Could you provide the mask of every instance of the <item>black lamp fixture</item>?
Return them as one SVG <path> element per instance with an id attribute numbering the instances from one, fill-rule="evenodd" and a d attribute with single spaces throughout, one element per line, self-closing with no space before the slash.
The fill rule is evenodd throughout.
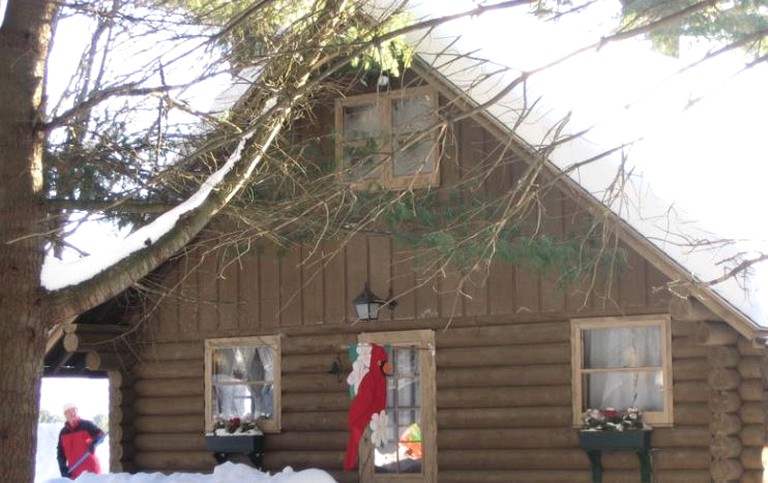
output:
<path id="1" fill-rule="evenodd" d="M 392 299 L 390 288 L 390 294 L 389 301 L 382 299 L 374 294 L 370 291 L 368 283 L 366 282 L 363 290 L 352 302 L 355 307 L 357 315 L 359 320 L 366 321 L 377 320 L 381 306 L 385 304 L 391 311 L 397 306 L 397 302 Z"/>

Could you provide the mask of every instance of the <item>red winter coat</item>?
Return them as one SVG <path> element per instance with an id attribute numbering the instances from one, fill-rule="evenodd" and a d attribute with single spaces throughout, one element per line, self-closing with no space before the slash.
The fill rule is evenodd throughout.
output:
<path id="1" fill-rule="evenodd" d="M 387 386 L 386 377 L 389 367 L 385 348 L 372 343 L 371 355 L 370 368 L 359 384 L 358 391 L 351 403 L 348 416 L 349 437 L 344 462 L 344 470 L 348 471 L 356 467 L 359 442 L 373 416 L 386 408 L 387 398 Z"/>
<path id="2" fill-rule="evenodd" d="M 92 422 L 80 419 L 72 427 L 68 421 L 61 431 L 59 437 L 57 451 L 57 458 L 62 476 L 67 476 L 74 479 L 86 471 L 96 474 L 101 474 L 99 462 L 94 453 L 96 444 L 104 437 L 104 433 Z M 76 464 L 86 453 L 90 454 L 69 474 L 69 468 Z"/>

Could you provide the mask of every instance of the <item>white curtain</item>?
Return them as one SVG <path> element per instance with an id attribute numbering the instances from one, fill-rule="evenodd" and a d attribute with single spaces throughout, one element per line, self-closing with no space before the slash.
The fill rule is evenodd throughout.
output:
<path id="1" fill-rule="evenodd" d="M 587 375 L 587 407 L 602 409 L 609 407 L 621 410 L 634 406 L 647 411 L 663 411 L 663 393 L 661 331 L 657 325 L 649 327 L 627 327 L 584 330 L 584 368 L 589 369 L 631 369 L 629 370 L 596 372 Z"/>

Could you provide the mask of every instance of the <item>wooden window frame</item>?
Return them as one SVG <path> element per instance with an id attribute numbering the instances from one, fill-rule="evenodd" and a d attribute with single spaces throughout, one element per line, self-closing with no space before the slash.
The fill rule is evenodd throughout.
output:
<path id="1" fill-rule="evenodd" d="M 367 333 L 358 335 L 358 343 L 373 343 L 385 346 L 408 346 L 415 345 L 420 349 L 421 401 L 422 421 L 424 426 L 421 430 L 422 434 L 423 455 L 422 462 L 422 474 L 374 474 L 373 458 L 363 458 L 362 455 L 371 455 L 373 450 L 369 437 L 362 438 L 360 452 L 362 462 L 359 466 L 360 481 L 365 483 L 384 482 L 404 482 L 433 483 L 437 482 L 437 437 L 436 398 L 435 333 L 431 330 L 415 330 L 410 331 Z"/>
<path id="2" fill-rule="evenodd" d="M 220 348 L 269 346 L 274 350 L 273 389 L 273 418 L 269 420 L 260 420 L 256 422 L 260 430 L 266 433 L 273 433 L 280 432 L 281 428 L 281 347 L 279 335 L 267 335 L 265 336 L 255 336 L 211 339 L 205 339 L 205 432 L 212 432 L 214 423 L 212 395 L 213 391 L 213 351 Z"/>
<path id="3" fill-rule="evenodd" d="M 665 427 L 673 425 L 673 390 L 671 321 L 669 315 L 652 315 L 648 316 L 614 317 L 571 319 L 571 347 L 573 423 L 574 427 L 580 427 L 582 423 L 582 415 L 587 408 L 583 407 L 583 396 L 582 377 L 585 373 L 598 372 L 606 369 L 598 369 L 592 370 L 583 368 L 583 339 L 582 334 L 583 330 L 596 329 L 647 326 L 658 326 L 661 330 L 661 349 L 662 363 L 661 367 L 664 384 L 663 401 L 664 411 L 644 411 L 643 420 L 651 426 Z M 625 369 L 630 372 L 649 368 L 637 367 Z M 611 370 L 622 370 L 622 368 L 611 368 Z"/>
<path id="4" fill-rule="evenodd" d="M 439 185 L 439 152 L 438 135 L 434 129 L 426 135 L 432 139 L 432 146 L 426 163 L 431 164 L 432 168 L 430 172 L 425 172 L 400 176 L 395 176 L 393 160 L 393 128 L 391 124 L 391 107 L 393 102 L 400 99 L 429 95 L 432 103 L 433 112 L 437 113 L 438 105 L 438 92 L 430 86 L 419 86 L 378 93 L 365 94 L 336 99 L 335 106 L 336 150 L 337 171 L 339 179 L 357 189 L 368 189 L 378 186 L 387 189 L 397 190 L 413 188 L 434 187 Z M 344 173 L 344 151 L 345 143 L 344 108 L 351 106 L 361 106 L 375 103 L 380 105 L 379 119 L 381 124 L 384 139 L 381 146 L 383 153 L 381 171 L 378 177 L 369 178 L 358 180 L 349 180 Z"/>

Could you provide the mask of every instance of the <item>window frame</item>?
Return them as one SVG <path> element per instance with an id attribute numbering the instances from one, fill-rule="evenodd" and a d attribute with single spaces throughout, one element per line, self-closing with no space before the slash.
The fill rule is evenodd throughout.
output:
<path id="1" fill-rule="evenodd" d="M 281 432 L 281 347 L 279 335 L 256 336 L 205 339 L 205 382 L 204 386 L 205 394 L 204 424 L 206 433 L 212 432 L 214 423 L 213 406 L 213 352 L 218 349 L 240 347 L 254 347 L 267 346 L 271 347 L 274 353 L 273 383 L 273 418 L 269 420 L 259 420 L 255 422 L 261 431 L 267 433 Z"/>
<path id="2" fill-rule="evenodd" d="M 368 434 L 361 439 L 359 473 L 361 482 L 418 482 L 433 483 L 437 482 L 437 450 L 436 387 L 435 334 L 433 330 L 414 330 L 394 332 L 364 333 L 358 335 L 358 343 L 373 343 L 385 346 L 417 346 L 420 351 L 419 359 L 421 380 L 421 408 L 423 427 L 421 428 L 423 449 L 422 472 L 413 474 L 405 473 L 396 474 L 390 473 L 375 474 L 374 470 L 373 457 L 361 457 L 372 454 L 373 448 Z"/>
<path id="3" fill-rule="evenodd" d="M 662 377 L 664 382 L 663 397 L 664 411 L 643 411 L 643 420 L 651 426 L 666 427 L 673 425 L 674 404 L 673 391 L 671 318 L 667 315 L 650 315 L 648 316 L 618 317 L 571 319 L 571 341 L 572 395 L 573 421 L 574 427 L 580 427 L 582 423 L 582 415 L 587 408 L 583 406 L 583 375 L 591 372 L 595 373 L 606 370 L 605 368 L 592 370 L 583 367 L 584 356 L 583 337 L 583 331 L 593 329 L 621 328 L 626 327 L 646 327 L 659 326 L 661 331 L 661 365 Z M 625 369 L 619 368 L 610 368 L 621 372 L 635 372 L 657 366 L 648 366 Z"/>
<path id="4" fill-rule="evenodd" d="M 432 112 L 437 113 L 438 105 L 438 91 L 432 87 L 427 86 L 412 87 L 383 92 L 364 94 L 335 99 L 336 157 L 337 172 L 339 179 L 357 189 L 366 189 L 377 185 L 387 189 L 397 190 L 411 188 L 434 187 L 439 185 L 439 147 L 437 130 L 430 126 L 430 132 L 426 134 L 432 141 L 431 147 L 427 161 L 432 167 L 431 172 L 419 172 L 415 174 L 396 176 L 394 172 L 393 140 L 396 136 L 391 121 L 392 104 L 398 100 L 429 95 Z M 379 118 L 381 129 L 379 140 L 383 139 L 381 146 L 383 153 L 381 171 L 377 176 L 355 180 L 351 180 L 345 176 L 344 153 L 345 144 L 344 108 L 349 107 L 363 106 L 377 103 L 380 107 Z M 357 144 L 362 144 L 362 140 L 358 140 Z M 437 123 L 437 115 L 434 122 Z"/>

